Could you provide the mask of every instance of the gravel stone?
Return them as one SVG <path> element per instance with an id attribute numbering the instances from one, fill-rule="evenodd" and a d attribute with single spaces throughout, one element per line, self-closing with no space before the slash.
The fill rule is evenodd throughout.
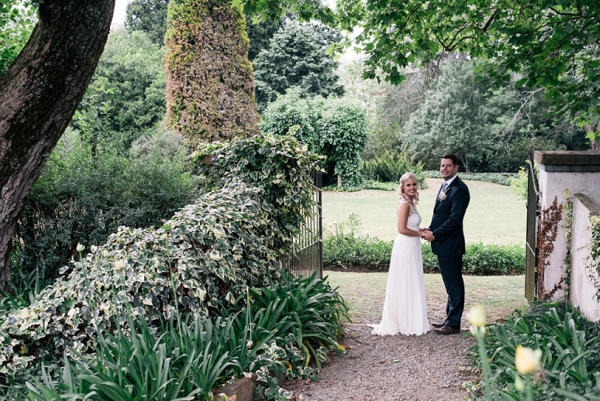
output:
<path id="1" fill-rule="evenodd" d="M 334 355 L 328 363 L 324 364 L 316 382 L 309 380 L 295 380 L 282 385 L 285 389 L 294 391 L 294 401 L 342 401 L 346 400 L 369 401 L 462 401 L 468 399 L 468 394 L 462 385 L 469 377 L 471 362 L 466 356 L 469 349 L 476 341 L 467 330 L 458 335 L 441 335 L 431 332 L 418 336 L 409 336 L 399 335 L 383 337 L 369 334 L 372 328 L 365 324 L 345 324 L 346 334 L 343 343 L 346 348 L 346 353 L 338 356 Z"/>

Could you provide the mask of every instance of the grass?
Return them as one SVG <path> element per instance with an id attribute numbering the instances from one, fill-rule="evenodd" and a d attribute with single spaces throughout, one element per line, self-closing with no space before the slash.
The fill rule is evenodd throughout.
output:
<path id="1" fill-rule="evenodd" d="M 378 323 L 381 317 L 388 273 L 360 273 L 325 271 L 324 273 L 332 287 L 337 289 L 349 307 L 349 315 L 353 323 Z M 524 276 L 464 276 L 466 291 L 466 300 L 465 311 L 469 310 L 472 305 L 481 304 L 486 308 L 486 314 L 489 322 L 498 322 L 505 316 L 516 309 L 524 309 L 528 306 L 524 296 Z M 425 274 L 425 288 L 429 318 L 431 322 L 441 321 L 445 316 L 445 305 L 447 297 L 440 274 Z M 463 328 L 469 327 L 463 315 Z"/>
<path id="2" fill-rule="evenodd" d="M 526 210 L 524 201 L 520 200 L 513 192 L 511 187 L 480 181 L 465 181 L 470 190 L 471 200 L 465 218 L 465 234 L 467 242 L 481 242 L 487 244 L 493 243 L 502 245 L 518 243 L 524 243 L 525 239 Z M 397 196 L 395 191 L 364 190 L 356 192 L 336 192 L 328 191 L 323 193 L 323 222 L 325 229 L 333 220 L 338 222 L 346 220 L 351 212 L 357 213 L 362 223 L 361 233 L 377 237 L 383 240 L 394 240 L 397 234 L 396 227 L 396 210 Z M 435 199 L 442 180 L 434 178 L 427 178 L 428 188 L 420 191 L 420 201 L 418 208 L 423 220 L 420 226 L 428 226 L 431 219 Z"/>

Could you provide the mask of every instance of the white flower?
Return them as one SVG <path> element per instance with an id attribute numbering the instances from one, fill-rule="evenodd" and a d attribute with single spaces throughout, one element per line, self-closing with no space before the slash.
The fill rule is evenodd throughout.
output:
<path id="1" fill-rule="evenodd" d="M 123 269 L 125 267 L 125 263 L 122 261 L 115 261 L 114 264 L 114 269 L 115 271 L 119 271 Z"/>
<path id="2" fill-rule="evenodd" d="M 80 243 L 78 243 L 76 247 L 77 252 L 82 252 L 85 248 L 85 246 Z"/>
<path id="3" fill-rule="evenodd" d="M 247 348 L 250 348 L 248 349 L 252 348 L 253 344 L 253 341 L 252 340 L 248 340 L 247 343 Z"/>
<path id="4" fill-rule="evenodd" d="M 472 307 L 467 314 L 467 319 L 471 325 L 480 328 L 485 326 L 486 322 L 485 311 L 484 307 L 480 304 Z"/>
<path id="5" fill-rule="evenodd" d="M 92 253 L 96 253 L 96 252 L 98 249 L 98 247 L 94 245 L 92 245 L 90 249 Z"/>
<path id="6" fill-rule="evenodd" d="M 531 372 L 540 368 L 540 363 L 542 352 L 540 349 L 533 350 L 529 348 L 518 345 L 516 349 L 515 360 L 515 365 L 518 372 L 522 374 L 526 374 Z"/>

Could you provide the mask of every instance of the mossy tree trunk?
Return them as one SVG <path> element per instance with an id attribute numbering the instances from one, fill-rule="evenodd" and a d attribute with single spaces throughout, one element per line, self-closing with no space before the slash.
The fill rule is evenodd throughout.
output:
<path id="1" fill-rule="evenodd" d="M 229 0 L 171 0 L 168 12 L 166 40 L 167 52 L 166 60 L 167 84 L 167 120 L 170 128 L 181 133 L 188 138 L 193 147 L 198 143 L 252 136 L 258 132 L 257 123 L 259 119 L 254 94 L 253 71 L 248 58 L 249 41 L 245 32 L 245 20 L 240 8 L 231 8 Z"/>
<path id="2" fill-rule="evenodd" d="M 10 279 L 10 243 L 17 219 L 32 185 L 42 172 L 45 162 L 69 123 L 88 86 L 99 60 L 109 33 L 114 7 L 114 0 L 47 0 L 39 6 L 39 21 L 34 30 L 29 41 L 11 67 L 0 81 L 0 186 L 1 190 L 0 213 L 0 287 Z"/>

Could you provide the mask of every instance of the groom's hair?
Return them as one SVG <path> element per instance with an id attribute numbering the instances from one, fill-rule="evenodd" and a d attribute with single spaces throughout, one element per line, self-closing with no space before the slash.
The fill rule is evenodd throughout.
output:
<path id="1" fill-rule="evenodd" d="M 453 154 L 447 153 L 442 156 L 441 159 L 451 159 L 453 163 L 454 166 L 458 166 L 459 162 L 457 157 Z"/>

